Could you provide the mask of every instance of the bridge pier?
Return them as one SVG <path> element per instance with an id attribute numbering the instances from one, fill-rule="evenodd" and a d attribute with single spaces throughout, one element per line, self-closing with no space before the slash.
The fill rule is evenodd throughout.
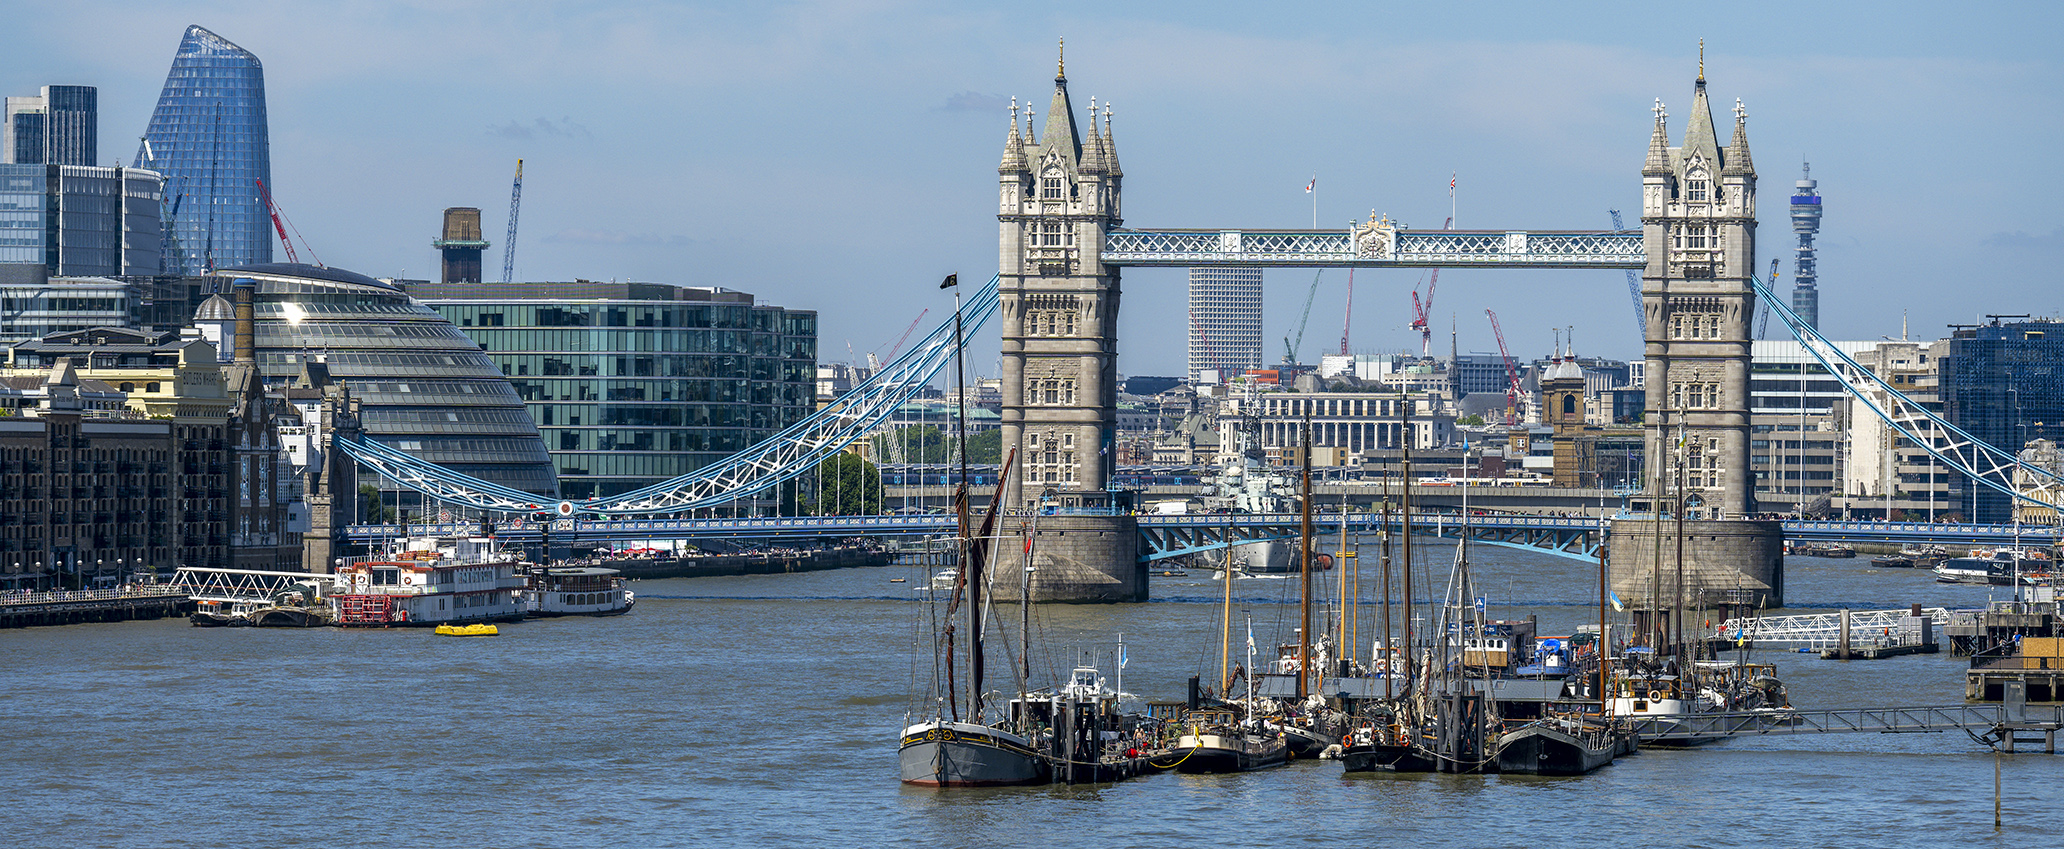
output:
<path id="1" fill-rule="evenodd" d="M 1028 532 L 1033 537 L 1029 594 L 1034 603 L 1117 603 L 1142 602 L 1148 599 L 1148 568 L 1139 558 L 1140 536 L 1136 519 L 1129 515 L 1040 515 L 1035 525 L 1014 519 L 1005 527 L 990 570 L 991 590 L 997 601 L 1019 601 L 1021 585 L 1016 571 Z"/>
<path id="2" fill-rule="evenodd" d="M 1744 606 L 1766 609 L 1784 606 L 1781 522 L 1772 521 L 1722 520 L 1687 520 L 1682 523 L 1683 536 L 1682 555 L 1683 597 L 1687 609 Z M 1612 590 L 1631 608 L 1673 608 L 1678 597 L 1678 522 L 1668 518 L 1662 520 L 1625 518 L 1613 520 L 1608 565 Z"/>

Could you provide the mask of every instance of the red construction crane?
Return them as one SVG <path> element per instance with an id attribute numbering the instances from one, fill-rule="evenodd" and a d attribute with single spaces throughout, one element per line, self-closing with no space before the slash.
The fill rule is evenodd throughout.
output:
<path id="1" fill-rule="evenodd" d="M 1339 349 L 1339 355 L 1346 356 L 1350 355 L 1349 344 L 1349 334 L 1351 326 L 1352 299 L 1353 293 L 1353 277 L 1354 269 L 1350 266 L 1347 287 L 1347 296 L 1343 322 L 1343 333 Z"/>
<path id="2" fill-rule="evenodd" d="M 893 361 L 896 355 L 912 333 L 928 312 L 930 308 L 924 308 L 920 313 L 906 329 L 890 350 L 885 360 Z M 879 369 L 879 361 L 875 359 L 873 352 L 868 355 L 870 369 Z"/>
<path id="3" fill-rule="evenodd" d="M 1416 288 L 1412 293 L 1414 316 L 1409 327 L 1420 332 L 1422 336 L 1422 357 L 1430 356 L 1430 325 L 1428 321 L 1428 314 L 1433 304 L 1434 291 L 1437 286 L 1439 267 L 1431 271 L 1423 305 Z M 1453 220 L 1451 216 L 1444 223 L 1442 230 L 1450 229 Z"/>
<path id="4" fill-rule="evenodd" d="M 254 180 L 287 255 L 290 263 L 299 264 L 298 257 L 268 189 L 262 180 Z"/>
<path id="5" fill-rule="evenodd" d="M 1495 314 L 1491 309 L 1484 310 L 1493 327 L 1494 332 L 1507 373 L 1508 378 L 1506 423 L 1509 427 L 1518 424 L 1516 412 L 1520 395 L 1522 391 L 1519 373 L 1514 359 L 1510 354 L 1502 334 L 1502 330 Z"/>

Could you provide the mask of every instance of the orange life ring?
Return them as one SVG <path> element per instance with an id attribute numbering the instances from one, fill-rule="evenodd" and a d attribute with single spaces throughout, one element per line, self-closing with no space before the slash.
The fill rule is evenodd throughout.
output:
<path id="1" fill-rule="evenodd" d="M 1663 699 L 1663 696 L 1658 689 L 1650 689 L 1646 695 L 1647 699 L 1651 701 L 1658 701 Z"/>

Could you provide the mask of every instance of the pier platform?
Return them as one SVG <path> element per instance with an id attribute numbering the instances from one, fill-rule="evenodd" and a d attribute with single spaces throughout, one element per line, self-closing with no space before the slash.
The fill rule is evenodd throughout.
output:
<path id="1" fill-rule="evenodd" d="M 0 594 L 0 628 L 6 628 L 163 618 L 181 615 L 191 602 L 185 592 L 171 586 L 147 584 L 110 589 L 33 592 L 13 592 Z"/>

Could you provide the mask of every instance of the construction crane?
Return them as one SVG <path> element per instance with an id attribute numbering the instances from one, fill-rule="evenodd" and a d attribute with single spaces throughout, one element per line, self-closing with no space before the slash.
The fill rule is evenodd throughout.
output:
<path id="1" fill-rule="evenodd" d="M 1314 280 L 1309 289 L 1295 336 L 1294 343 L 1291 337 L 1286 335 L 1285 339 L 1286 349 L 1283 362 L 1287 364 L 1296 364 L 1296 351 L 1301 345 L 1319 283 L 1325 269 L 1320 269 L 1315 275 Z"/>
<path id="2" fill-rule="evenodd" d="M 1770 308 L 1768 302 L 1762 302 L 1760 306 L 1756 339 L 1760 340 L 1764 339 L 1770 314 Z M 1770 290 L 1775 293 L 1780 275 L 1779 258 L 1772 257 L 1768 278 Z"/>
<path id="3" fill-rule="evenodd" d="M 1639 274 L 1634 269 L 1627 269 L 1625 274 L 1637 324 L 1637 332 L 1644 340 L 1646 337 L 1645 312 L 1643 308 Z M 1620 231 L 1624 229 L 1620 212 L 1615 209 L 1609 210 L 1615 231 Z"/>
<path id="4" fill-rule="evenodd" d="M 267 187 L 261 179 L 254 181 L 290 262 L 298 264 L 299 260 L 292 241 L 288 237 L 287 229 L 293 226 L 278 209 Z M 299 233 L 297 226 L 294 230 L 294 237 L 301 242 L 303 247 L 308 249 L 315 264 L 321 266 L 320 260 L 313 249 Z M 179 203 L 175 202 L 174 215 Z"/>
<path id="5" fill-rule="evenodd" d="M 1516 414 L 1522 389 L 1516 362 L 1509 352 L 1496 315 L 1491 309 L 1484 310 L 1492 325 L 1508 377 L 1506 423 L 1508 427 L 1514 426 L 1518 423 Z"/>
<path id="6" fill-rule="evenodd" d="M 1354 289 L 1353 282 L 1354 269 L 1350 266 L 1347 288 L 1347 297 L 1343 321 L 1343 331 L 1338 354 L 1344 357 L 1350 355 L 1349 344 L 1349 338 L 1351 326 L 1352 298 Z"/>
<path id="7" fill-rule="evenodd" d="M 1428 318 L 1432 306 L 1440 268 L 1435 268 L 1431 272 L 1423 304 L 1416 289 L 1412 292 L 1413 310 L 1413 318 L 1409 326 L 1422 335 L 1422 358 L 1430 356 L 1430 326 Z M 1453 220 L 1452 216 L 1443 223 L 1443 230 L 1450 229 Z"/>
<path id="8" fill-rule="evenodd" d="M 882 360 L 893 361 L 897 353 L 905 343 L 911 334 L 929 311 L 929 308 L 924 308 L 920 313 L 906 329 L 893 346 L 886 357 L 877 360 L 873 350 L 866 356 L 870 370 L 879 370 Z"/>
<path id="9" fill-rule="evenodd" d="M 502 283 L 513 283 L 514 253 L 518 228 L 523 171 L 522 166 L 523 160 L 519 158 L 517 162 L 513 184 L 505 246 Z"/>
<path id="10" fill-rule="evenodd" d="M 298 257 L 271 197 L 269 190 L 261 179 L 255 181 L 258 190 L 288 258 L 290 263 L 299 264 Z"/>

